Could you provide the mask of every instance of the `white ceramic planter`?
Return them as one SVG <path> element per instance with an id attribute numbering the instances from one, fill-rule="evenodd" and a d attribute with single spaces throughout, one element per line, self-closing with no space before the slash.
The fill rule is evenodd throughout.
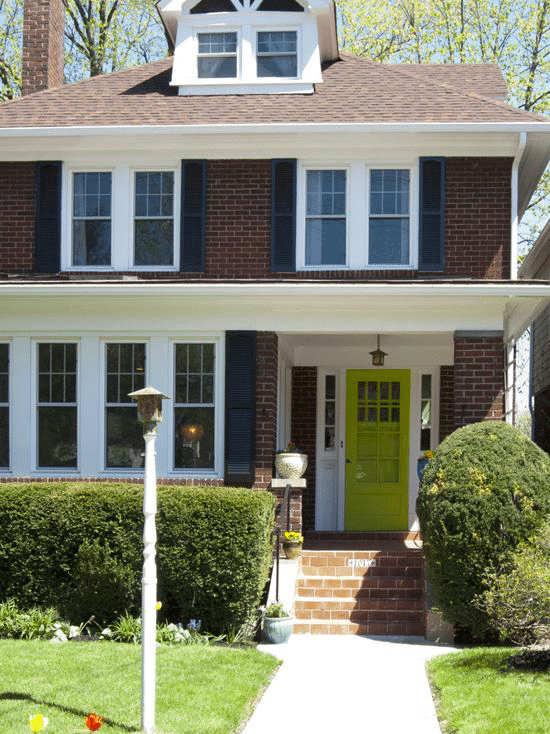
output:
<path id="1" fill-rule="evenodd" d="M 306 471 L 308 462 L 307 455 L 296 453 L 281 453 L 275 455 L 275 467 L 280 477 L 284 479 L 300 479 Z"/>

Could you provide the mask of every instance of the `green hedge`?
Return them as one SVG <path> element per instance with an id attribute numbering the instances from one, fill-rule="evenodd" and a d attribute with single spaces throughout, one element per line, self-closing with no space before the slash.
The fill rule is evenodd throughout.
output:
<path id="1" fill-rule="evenodd" d="M 487 421 L 458 429 L 440 444 L 433 459 L 425 469 L 417 503 L 429 577 L 437 606 L 441 608 L 447 620 L 461 624 L 480 636 L 485 636 L 491 627 L 486 610 L 480 608 L 479 597 L 486 588 L 487 574 L 499 570 L 516 547 L 530 536 L 550 515 L 550 457 L 516 428 L 504 423 Z"/>
<path id="2" fill-rule="evenodd" d="M 92 613 L 104 625 L 122 612 L 139 613 L 141 574 L 143 555 L 142 535 L 143 519 L 142 511 L 143 489 L 140 485 L 98 483 L 58 483 L 6 484 L 0 486 L 0 601 L 13 597 L 21 607 L 55 606 L 74 623 L 84 622 Z M 187 624 L 188 618 L 201 618 L 204 629 L 214 632 L 241 626 L 259 602 L 270 566 L 274 499 L 268 492 L 229 488 L 196 488 L 163 486 L 158 488 L 157 547 L 158 597 L 163 601 L 162 618 Z"/>

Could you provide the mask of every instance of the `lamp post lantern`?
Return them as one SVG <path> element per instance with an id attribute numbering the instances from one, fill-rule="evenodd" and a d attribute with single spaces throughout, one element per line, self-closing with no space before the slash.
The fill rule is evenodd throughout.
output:
<path id="1" fill-rule="evenodd" d="M 142 666 L 141 689 L 141 727 L 148 734 L 154 734 L 155 718 L 156 652 L 156 588 L 157 584 L 156 571 L 156 528 L 155 524 L 156 506 L 156 482 L 155 445 L 157 434 L 157 424 L 162 421 L 162 400 L 169 397 L 149 386 L 128 395 L 137 401 L 138 421 L 143 424 L 143 435 L 145 444 L 144 493 L 143 511 L 144 517 L 143 539 L 144 543 L 144 557 L 142 581 Z"/>

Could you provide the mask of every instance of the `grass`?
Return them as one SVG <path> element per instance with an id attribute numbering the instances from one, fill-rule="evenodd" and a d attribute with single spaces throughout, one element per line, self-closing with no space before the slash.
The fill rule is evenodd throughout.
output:
<path id="1" fill-rule="evenodd" d="M 550 674 L 520 671 L 507 668 L 506 662 L 510 655 L 520 652 L 518 648 L 475 648 L 435 658 L 428 663 L 428 671 L 438 705 L 438 713 L 442 730 L 446 734 L 547 734 L 549 728 Z"/>
<path id="2" fill-rule="evenodd" d="M 0 640 L 0 734 L 16 734 L 29 731 L 28 718 L 38 712 L 50 720 L 45 734 L 86 734 L 84 719 L 91 711 L 100 714 L 105 719 L 100 734 L 109 732 L 126 734 L 140 731 L 141 647 L 136 645 L 78 642 L 57 645 L 44 641 Z M 252 649 L 237 649 L 211 646 L 157 647 L 156 726 L 159 734 L 230 734 L 237 731 L 250 714 L 254 704 L 280 663 L 274 658 Z"/>

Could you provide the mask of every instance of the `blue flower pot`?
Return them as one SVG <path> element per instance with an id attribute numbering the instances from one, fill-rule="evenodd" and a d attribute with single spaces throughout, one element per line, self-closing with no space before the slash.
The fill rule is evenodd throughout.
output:
<path id="1" fill-rule="evenodd" d="M 419 458 L 417 464 L 417 472 L 419 480 L 422 481 L 423 474 L 425 469 L 429 462 L 429 459 L 425 458 Z"/>
<path id="2" fill-rule="evenodd" d="M 293 617 L 283 617 L 281 618 L 269 617 L 264 618 L 264 625 L 263 630 L 266 641 L 273 644 L 279 644 L 286 643 L 289 639 L 293 629 L 294 619 Z"/>

